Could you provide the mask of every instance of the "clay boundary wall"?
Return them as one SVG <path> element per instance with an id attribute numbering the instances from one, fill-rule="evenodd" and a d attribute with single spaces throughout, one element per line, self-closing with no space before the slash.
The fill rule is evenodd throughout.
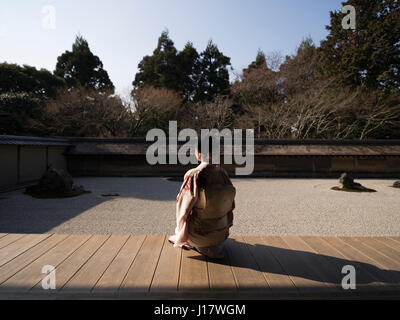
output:
<path id="1" fill-rule="evenodd" d="M 49 138 L 6 136 L 0 136 L 0 190 L 8 189 L 37 181 L 49 165 L 68 170 L 74 176 L 100 176 L 104 177 L 161 176 L 171 177 L 180 176 L 194 165 L 149 165 L 146 160 L 146 149 L 154 142 L 148 142 L 143 138 L 120 138 L 110 139 L 88 138 Z M 358 178 L 400 178 L 400 140 L 272 140 L 256 139 L 254 147 L 254 171 L 251 177 L 337 177 L 343 172 L 347 172 Z M 233 177 L 236 165 L 223 165 Z"/>

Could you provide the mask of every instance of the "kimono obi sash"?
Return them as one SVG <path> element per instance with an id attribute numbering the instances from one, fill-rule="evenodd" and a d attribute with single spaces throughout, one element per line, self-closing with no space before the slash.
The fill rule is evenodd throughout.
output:
<path id="1" fill-rule="evenodd" d="M 196 228 L 206 232 L 226 228 L 229 223 L 227 214 L 232 210 L 234 198 L 237 190 L 231 185 L 218 184 L 208 185 L 205 189 L 200 189 L 199 196 L 193 208 L 192 222 Z"/>

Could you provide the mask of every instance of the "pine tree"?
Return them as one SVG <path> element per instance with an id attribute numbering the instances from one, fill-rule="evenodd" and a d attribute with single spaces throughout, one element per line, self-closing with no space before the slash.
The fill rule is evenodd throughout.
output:
<path id="1" fill-rule="evenodd" d="M 230 63 L 230 58 L 225 56 L 220 52 L 215 44 L 210 41 L 206 49 L 199 55 L 191 42 L 187 43 L 182 51 L 177 51 L 172 40 L 169 38 L 168 31 L 164 31 L 158 39 L 158 45 L 151 56 L 145 56 L 138 65 L 139 71 L 135 76 L 133 83 L 134 89 L 133 95 L 138 90 L 149 86 L 157 88 L 166 88 L 179 93 L 184 101 L 194 101 L 213 100 L 219 95 L 229 93 L 230 86 L 229 81 L 229 73 L 227 67 Z"/>
<path id="2" fill-rule="evenodd" d="M 180 84 L 179 91 L 185 101 L 192 100 L 196 92 L 195 74 L 198 74 L 199 64 L 199 59 L 200 57 L 197 51 L 191 42 L 188 42 L 185 46 L 183 50 L 179 52 L 178 57 L 180 74 L 181 74 Z"/>
<path id="3" fill-rule="evenodd" d="M 138 65 L 139 71 L 136 75 L 133 84 L 135 90 L 145 86 L 152 86 L 158 88 L 164 87 L 170 89 L 178 91 L 180 84 L 180 76 L 178 64 L 177 51 L 172 40 L 169 37 L 168 31 L 163 31 L 158 40 L 158 45 L 151 56 L 145 56 Z"/>
<path id="4" fill-rule="evenodd" d="M 267 68 L 267 62 L 265 54 L 261 49 L 259 49 L 255 60 L 249 64 L 248 68 L 244 69 L 243 72 L 244 73 L 250 72 L 250 71 L 258 68 L 261 67 Z"/>
<path id="5" fill-rule="evenodd" d="M 91 52 L 88 42 L 81 36 L 77 36 L 72 47 L 72 51 L 67 51 L 58 57 L 56 68 L 54 74 L 63 78 L 64 78 L 69 88 L 78 86 L 82 86 L 86 88 L 90 88 L 102 91 L 105 90 L 113 92 L 114 90 L 114 86 L 109 77 L 107 71 L 103 69 L 103 64 L 99 58 Z"/>
<path id="6" fill-rule="evenodd" d="M 42 69 L 38 70 L 34 67 L 26 65 L 20 66 L 15 64 L 1 63 L 0 66 L 0 94 L 11 93 L 26 93 L 34 96 L 42 100 L 54 97 L 58 88 L 65 86 L 65 81 L 61 78 L 54 75 L 46 69 Z"/>
<path id="7" fill-rule="evenodd" d="M 342 28 L 342 21 L 345 15 L 341 12 L 331 12 L 331 24 L 327 28 L 329 34 L 326 40 L 321 43 L 323 58 L 323 70 L 325 74 L 339 77 L 343 85 L 357 86 L 361 85 L 369 89 L 384 89 L 388 91 L 399 91 L 400 85 L 400 3 L 396 0 L 350 0 L 342 5 L 352 5 L 356 10 L 356 30 Z"/>
<path id="8" fill-rule="evenodd" d="M 220 95 L 225 95 L 229 93 L 230 89 L 228 66 L 231 65 L 229 57 L 225 56 L 211 40 L 210 40 L 205 50 L 200 54 L 199 67 L 198 72 L 195 76 L 197 91 L 194 98 L 195 101 L 201 101 L 206 100 L 211 101 L 216 99 Z"/>

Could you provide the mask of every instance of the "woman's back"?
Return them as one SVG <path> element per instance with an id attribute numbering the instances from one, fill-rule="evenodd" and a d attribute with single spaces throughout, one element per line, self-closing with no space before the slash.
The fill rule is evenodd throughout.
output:
<path id="1" fill-rule="evenodd" d="M 236 191 L 231 182 L 226 172 L 222 167 L 208 164 L 198 167 L 198 176 L 197 180 L 198 194 L 191 213 L 188 220 L 189 228 L 188 240 L 191 246 L 201 248 L 216 246 L 222 243 L 229 235 L 229 228 L 232 226 L 233 220 L 234 199 Z"/>
<path id="2" fill-rule="evenodd" d="M 226 215 L 232 208 L 232 206 L 236 192 L 225 170 L 218 166 L 209 165 L 200 171 L 198 179 L 199 195 L 197 200 L 194 206 L 194 210 L 197 218 L 204 219 L 217 219 Z"/>
<path id="3" fill-rule="evenodd" d="M 233 210 L 235 206 L 234 199 L 236 191 L 231 182 L 227 173 L 222 167 L 203 162 L 197 167 L 190 170 L 185 174 L 184 181 L 177 196 L 177 208 L 176 212 L 177 222 L 177 226 L 175 230 L 175 234 L 168 239 L 177 246 L 191 247 L 208 256 L 212 257 L 216 257 L 220 256 L 221 245 L 229 235 L 229 229 L 233 224 Z"/>
<path id="4" fill-rule="evenodd" d="M 221 167 L 216 165 L 209 164 L 200 171 L 198 179 L 199 187 L 204 187 L 215 184 L 228 184 L 232 185 L 227 173 L 224 168 Z"/>

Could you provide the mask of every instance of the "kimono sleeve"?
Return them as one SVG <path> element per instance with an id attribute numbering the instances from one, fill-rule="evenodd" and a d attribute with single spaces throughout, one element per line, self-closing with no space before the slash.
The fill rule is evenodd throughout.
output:
<path id="1" fill-rule="evenodd" d="M 197 184 L 198 172 L 185 175 L 184 181 L 177 196 L 176 201 L 177 201 L 176 208 L 176 222 L 175 235 L 170 237 L 169 240 L 174 243 L 174 247 L 181 246 L 188 246 L 187 242 L 188 238 L 188 225 L 187 220 L 189 215 L 190 215 L 194 205 L 198 199 L 198 186 Z"/>

